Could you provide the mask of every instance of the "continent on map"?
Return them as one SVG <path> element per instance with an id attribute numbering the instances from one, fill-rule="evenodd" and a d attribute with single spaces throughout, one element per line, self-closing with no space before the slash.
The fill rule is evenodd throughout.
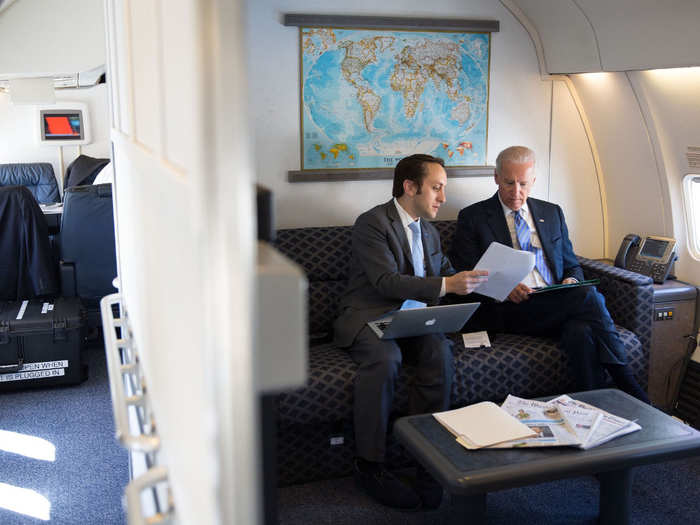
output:
<path id="1" fill-rule="evenodd" d="M 458 45 L 452 42 L 423 40 L 413 46 L 406 45 L 396 57 L 396 62 L 391 79 L 391 89 L 403 93 L 404 105 L 404 112 L 407 119 L 415 116 L 419 101 L 428 81 L 432 80 L 436 89 L 444 91 L 450 100 L 457 101 L 460 97 L 460 86 L 458 80 L 458 76 L 460 72 L 460 50 Z M 469 97 L 464 97 L 459 103 L 460 109 L 453 111 L 453 118 L 463 124 L 469 118 Z M 465 114 L 466 118 L 462 119 Z"/>
<path id="2" fill-rule="evenodd" d="M 349 148 L 347 144 L 343 143 L 335 143 L 327 152 L 323 150 L 321 144 L 314 144 L 314 149 L 324 161 L 327 157 L 329 152 L 332 155 L 334 160 L 338 160 L 338 157 L 341 153 L 346 155 L 349 160 L 354 160 L 354 154 L 351 153 Z"/>
<path id="3" fill-rule="evenodd" d="M 335 33 L 332 29 L 322 28 L 312 28 L 307 30 L 303 33 L 302 48 L 302 52 L 308 56 L 319 55 L 328 50 L 331 46 L 335 45 L 336 41 Z"/>
<path id="4" fill-rule="evenodd" d="M 377 61 L 376 51 L 382 52 L 393 44 L 394 37 L 379 36 L 373 38 L 360 40 L 355 42 L 347 40 L 339 42 L 337 47 L 345 49 L 345 57 L 341 64 L 341 70 L 344 77 L 356 90 L 356 97 L 362 108 L 365 126 L 368 132 L 374 132 L 373 122 L 381 106 L 381 97 L 374 92 L 367 81 L 362 78 L 362 71 L 369 64 Z"/>
<path id="5" fill-rule="evenodd" d="M 471 111 L 470 110 L 470 97 L 464 96 L 454 107 L 450 113 L 450 117 L 461 125 L 464 125 L 469 119 Z"/>

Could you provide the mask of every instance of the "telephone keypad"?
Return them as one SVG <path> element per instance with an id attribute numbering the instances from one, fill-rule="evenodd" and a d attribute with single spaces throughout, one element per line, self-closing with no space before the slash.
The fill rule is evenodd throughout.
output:
<path id="1" fill-rule="evenodd" d="M 655 282 L 662 283 L 665 279 L 667 277 L 668 265 L 638 260 L 633 260 L 628 269 L 635 272 L 652 277 Z"/>

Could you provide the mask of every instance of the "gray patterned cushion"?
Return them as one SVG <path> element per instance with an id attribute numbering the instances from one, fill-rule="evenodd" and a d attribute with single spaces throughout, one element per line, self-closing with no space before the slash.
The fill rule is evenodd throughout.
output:
<path id="1" fill-rule="evenodd" d="M 287 229 L 277 231 L 276 245 L 281 252 L 303 267 L 309 281 L 309 327 L 312 343 L 323 340 L 323 344 L 312 344 L 309 353 L 309 379 L 306 387 L 281 394 L 278 399 L 279 413 L 278 460 L 280 485 L 350 474 L 354 446 L 352 427 L 353 384 L 357 366 L 345 351 L 332 345 L 332 324 L 336 316 L 338 300 L 346 285 L 351 255 L 351 227 L 336 227 Z M 509 393 L 525 397 L 534 397 L 571 391 L 574 387 L 572 376 L 567 369 L 568 360 L 553 338 L 490 333 L 491 349 L 465 349 L 457 336 L 454 349 L 455 365 L 452 406 L 460 406 L 484 400 L 500 401 Z M 653 298 L 651 279 L 584 258 L 579 258 L 586 277 L 601 279 L 599 290 L 603 293 L 627 350 L 629 361 L 637 380 L 646 387 L 647 381 Z M 400 375 L 394 401 L 395 417 L 403 415 L 407 410 L 408 387 L 414 376 L 412 367 L 404 366 Z M 387 450 L 387 462 L 393 466 L 404 466 L 409 460 L 400 446 L 390 437 Z M 435 221 L 445 253 L 454 235 L 457 221 Z"/>

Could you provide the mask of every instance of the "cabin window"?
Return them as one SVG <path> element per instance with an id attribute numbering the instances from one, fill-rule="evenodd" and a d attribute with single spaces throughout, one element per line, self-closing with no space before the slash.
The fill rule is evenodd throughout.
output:
<path id="1" fill-rule="evenodd" d="M 692 174 L 685 177 L 683 183 L 683 190 L 687 213 L 688 221 L 688 239 L 689 251 L 696 259 L 700 259 L 700 175 Z"/>

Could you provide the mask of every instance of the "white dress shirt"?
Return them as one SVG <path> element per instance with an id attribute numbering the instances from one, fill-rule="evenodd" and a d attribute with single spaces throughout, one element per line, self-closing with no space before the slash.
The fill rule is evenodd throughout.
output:
<path id="1" fill-rule="evenodd" d="M 393 200 L 406 234 L 409 244 L 409 249 L 412 250 L 413 244 L 416 240 L 412 238 L 414 235 L 409 226 L 412 222 L 420 222 L 420 218 L 414 220 L 411 216 L 400 204 L 395 197 Z M 446 292 L 445 278 L 443 276 L 441 286 L 440 297 L 444 296 Z M 418 238 L 418 242 L 422 242 L 422 240 Z M 422 230 L 422 224 L 421 226 L 421 232 Z"/>
<path id="2" fill-rule="evenodd" d="M 527 206 L 527 203 L 524 203 L 520 210 L 521 217 L 525 220 L 530 230 L 530 241 L 532 246 L 541 249 L 542 245 L 535 227 L 534 220 Z M 498 194 L 498 198 L 503 210 L 510 234 L 513 247 L 517 249 L 522 249 L 518 240 L 514 221 L 513 212 L 509 207 L 505 205 Z M 531 288 L 547 286 L 541 274 L 534 266 L 533 270 L 520 282 Z M 544 253 L 543 252 L 544 261 L 552 268 Z"/>

